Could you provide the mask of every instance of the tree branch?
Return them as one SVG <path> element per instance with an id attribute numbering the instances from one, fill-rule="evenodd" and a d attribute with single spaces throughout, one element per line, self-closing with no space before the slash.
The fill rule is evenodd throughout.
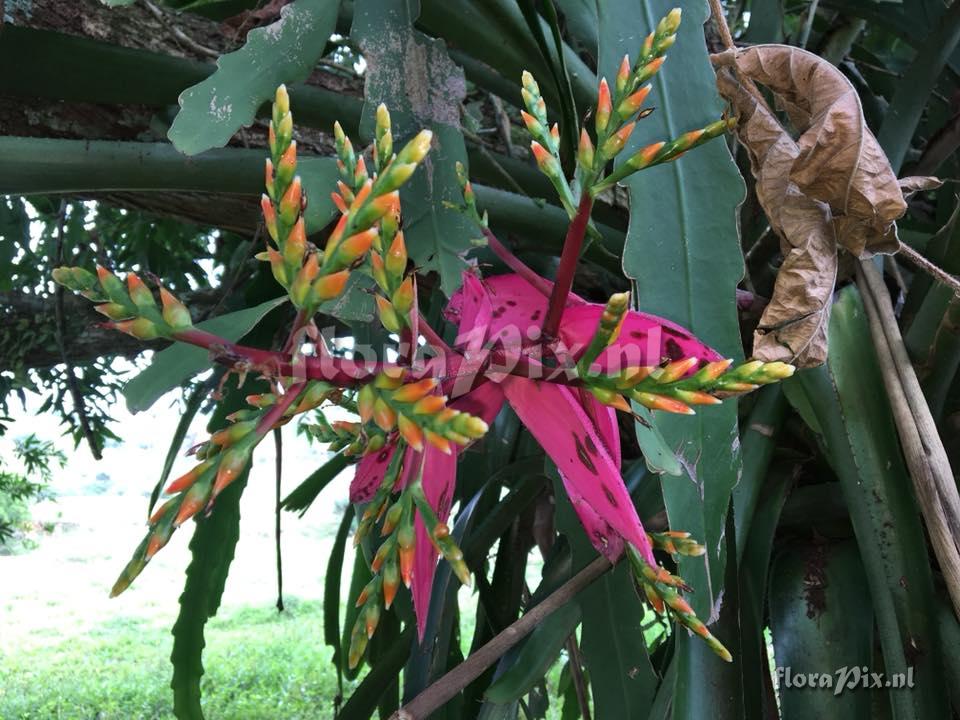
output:
<path id="1" fill-rule="evenodd" d="M 598 557 L 554 592 L 497 635 L 481 648 L 418 695 L 414 699 L 391 716 L 389 720 L 424 720 L 435 710 L 442 706 L 482 673 L 512 647 L 527 635 L 548 616 L 572 599 L 581 591 L 613 567 L 605 557 Z"/>

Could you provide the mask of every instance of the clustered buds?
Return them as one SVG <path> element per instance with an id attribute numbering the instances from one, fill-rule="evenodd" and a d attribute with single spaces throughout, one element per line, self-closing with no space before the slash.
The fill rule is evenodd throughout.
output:
<path id="1" fill-rule="evenodd" d="M 577 177 L 572 189 L 563 173 L 558 152 L 559 128 L 548 125 L 545 104 L 536 81 L 529 72 L 523 72 L 522 95 L 526 109 L 521 113 L 524 124 L 533 138 L 531 149 L 538 166 L 554 185 L 564 207 L 572 218 L 578 205 L 575 196 L 578 192 L 588 192 L 595 196 L 637 171 L 676 159 L 688 150 L 726 132 L 734 126 L 735 119 L 720 120 L 701 129 L 691 131 L 673 141 L 654 143 L 636 152 L 607 176 L 602 175 L 608 164 L 624 150 L 639 120 L 648 116 L 653 111 L 642 107 L 652 88 L 647 82 L 662 68 L 667 50 L 674 44 L 681 19 L 681 9 L 675 8 L 662 18 L 653 32 L 646 37 L 635 62 L 631 64 L 629 55 L 623 57 L 612 87 L 605 77 L 599 81 L 597 102 L 593 114 L 593 139 L 586 127 L 581 128 L 577 156 Z"/>
<path id="2" fill-rule="evenodd" d="M 626 552 L 634 578 L 643 590 L 647 599 L 656 612 L 665 613 L 701 637 L 716 654 L 728 663 L 732 661 L 732 655 L 696 615 L 689 603 L 681 596 L 678 590 L 690 591 L 682 579 L 672 575 L 663 566 L 651 567 L 632 545 L 627 544 Z"/>
<path id="3" fill-rule="evenodd" d="M 709 140 L 722 135 L 736 126 L 737 118 L 726 118 L 714 122 L 703 128 L 687 132 L 676 139 L 668 142 L 657 142 L 646 146 L 632 155 L 613 172 L 594 185 L 594 193 L 600 192 L 614 185 L 634 172 L 677 159 L 689 150 L 703 144 Z"/>
<path id="4" fill-rule="evenodd" d="M 488 428 L 482 419 L 446 406 L 446 397 L 436 392 L 438 381 L 433 378 L 425 378 L 416 382 L 404 383 L 402 371 L 380 373 L 374 381 L 367 384 L 359 391 L 357 399 L 359 414 L 363 423 L 372 422 L 387 434 L 396 430 L 408 445 L 419 452 L 423 450 L 425 441 L 445 453 L 452 454 L 454 445 L 466 445 L 484 435 Z"/>
<path id="5" fill-rule="evenodd" d="M 731 367 L 733 361 L 728 359 L 706 363 L 698 369 L 700 362 L 695 356 L 657 366 L 642 366 L 627 368 L 617 375 L 588 374 L 583 377 L 588 389 L 602 402 L 616 408 L 629 411 L 625 397 L 651 409 L 683 414 L 695 414 L 691 406 L 719 404 L 723 398 L 752 391 L 763 385 L 773 383 L 789 377 L 794 373 L 796 367 L 779 361 L 766 363 L 758 360 L 748 361 L 736 367 Z"/>
<path id="6" fill-rule="evenodd" d="M 629 309 L 630 299 L 630 293 L 618 293 L 611 296 L 606 305 L 599 321 L 598 326 L 587 348 L 578 361 L 578 371 L 581 376 L 588 374 L 590 366 L 603 351 L 618 338 L 622 324 Z"/>
<path id="7" fill-rule="evenodd" d="M 148 520 L 148 533 L 117 580 L 111 592 L 111 598 L 125 591 L 154 555 L 166 545 L 175 530 L 199 513 L 209 511 L 218 495 L 246 469 L 256 445 L 274 428 L 288 422 L 291 417 L 315 408 L 341 391 L 321 381 L 311 381 L 302 386 L 296 386 L 287 391 L 293 395 L 285 398 L 283 412 L 272 418 L 267 416 L 280 399 L 272 393 L 248 396 L 247 400 L 254 408 L 237 411 L 227 418 L 230 424 L 190 451 L 199 462 L 187 472 L 170 483 L 163 492 L 170 496 Z"/>
<path id="8" fill-rule="evenodd" d="M 574 212 L 576 207 L 574 195 L 563 173 L 559 157 L 560 139 L 558 124 L 548 125 L 546 105 L 540 92 L 540 88 L 531 73 L 524 71 L 522 75 L 522 88 L 521 93 L 526 110 L 521 110 L 521 117 L 532 138 L 530 147 L 539 168 L 551 181 L 557 191 L 561 201 L 569 213 Z"/>
<path id="9" fill-rule="evenodd" d="M 159 307 L 151 291 L 135 273 L 128 273 L 125 282 L 105 268 L 98 266 L 96 275 L 78 267 L 58 267 L 52 273 L 53 280 L 67 289 L 77 292 L 96 303 L 95 309 L 112 321 L 106 325 L 142 340 L 152 340 L 158 338 L 174 338 L 192 327 L 192 320 L 188 309 L 170 292 L 160 286 L 161 303 Z"/>
<path id="10" fill-rule="evenodd" d="M 681 555 L 695 557 L 705 554 L 706 548 L 690 537 L 690 533 L 681 531 L 667 531 L 663 532 L 648 532 L 647 537 L 653 547 L 673 555 Z"/>
<path id="11" fill-rule="evenodd" d="M 380 543 L 373 555 L 371 566 L 374 576 L 357 598 L 356 605 L 361 608 L 351 634 L 348 662 L 350 667 L 356 667 L 362 658 L 369 640 L 375 632 L 382 610 L 390 608 L 401 582 L 408 588 L 412 584 L 416 538 L 414 522 L 415 516 L 419 516 L 434 546 L 451 565 L 453 572 L 464 585 L 471 584 L 471 575 L 463 556 L 446 523 L 440 521 L 425 495 L 422 486 L 422 464 L 416 476 L 407 487 L 399 488 L 399 495 L 394 498 L 399 480 L 403 474 L 404 449 L 402 444 L 398 444 L 376 492 L 360 519 L 354 541 L 357 546 L 370 534 L 376 523 L 380 523 Z"/>

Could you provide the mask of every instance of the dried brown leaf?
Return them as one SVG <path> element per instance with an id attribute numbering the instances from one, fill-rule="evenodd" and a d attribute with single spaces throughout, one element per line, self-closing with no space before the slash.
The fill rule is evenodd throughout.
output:
<path id="1" fill-rule="evenodd" d="M 865 124 L 859 99 L 852 85 L 835 66 L 810 52 L 784 45 L 760 45 L 718 56 L 718 62 L 735 66 L 740 76 L 767 87 L 787 114 L 798 135 L 796 142 L 799 154 L 788 169 L 790 179 L 805 195 L 830 205 L 838 243 L 858 257 L 868 257 L 876 253 L 894 253 L 899 247 L 895 222 L 906 211 L 906 204 L 898 182 L 883 151 Z"/>
<path id="2" fill-rule="evenodd" d="M 718 73 L 718 85 L 722 94 L 730 100 L 739 117 L 738 136 L 750 155 L 758 199 L 781 242 L 784 260 L 777 277 L 773 295 L 761 318 L 754 336 L 753 356 L 764 361 L 788 361 L 803 367 L 813 367 L 826 360 L 829 311 L 837 270 L 836 241 L 830 208 L 827 204 L 806 196 L 790 178 L 789 171 L 800 154 L 800 148 L 765 106 L 734 80 L 728 71 Z"/>
<path id="3" fill-rule="evenodd" d="M 936 189 L 940 188 L 943 184 L 942 180 L 933 176 L 909 176 L 898 179 L 898 183 L 905 200 L 918 192 Z"/>

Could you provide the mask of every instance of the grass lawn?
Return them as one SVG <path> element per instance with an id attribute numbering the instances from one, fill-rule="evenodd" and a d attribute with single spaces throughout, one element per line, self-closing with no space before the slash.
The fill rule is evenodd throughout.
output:
<path id="1" fill-rule="evenodd" d="M 0 691 L 0 717 L 7 719 L 122 720 L 172 718 L 169 656 L 173 642 L 168 628 L 146 619 L 117 618 L 80 637 L 10 655 L 2 663 L 4 678 Z M 208 720 L 253 720 L 331 717 L 337 681 L 330 660 L 331 651 L 322 644 L 322 615 L 319 603 L 289 600 L 283 614 L 270 607 L 231 610 L 209 622 L 204 660 L 203 696 Z"/>

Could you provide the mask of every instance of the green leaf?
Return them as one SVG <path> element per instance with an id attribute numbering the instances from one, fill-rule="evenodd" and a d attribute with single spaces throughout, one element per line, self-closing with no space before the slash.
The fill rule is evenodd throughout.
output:
<path id="1" fill-rule="evenodd" d="M 463 204 L 455 170 L 456 161 L 466 164 L 466 152 L 462 130 L 459 125 L 459 108 L 467 93 L 462 71 L 449 59 L 444 42 L 430 39 L 413 29 L 419 3 L 409 3 L 405 0 L 356 0 L 351 36 L 361 47 L 367 63 L 364 110 L 360 129 L 366 138 L 372 138 L 377 105 L 385 102 L 391 113 L 395 146 L 399 147 L 423 127 L 434 131 L 432 150 L 414 175 L 401 191 L 406 242 L 412 258 L 424 273 L 435 269 L 440 275 L 442 289 L 448 296 L 460 286 L 461 271 L 465 268 L 464 255 L 472 248 L 471 239 L 477 233 L 465 215 L 444 203 Z"/>
<path id="2" fill-rule="evenodd" d="M 896 720 L 947 716 L 939 639 L 936 635 L 934 593 L 927 549 L 910 480 L 899 447 L 898 438 L 883 385 L 863 307 L 857 290 L 851 286 L 841 292 L 831 311 L 829 366 L 801 371 L 786 384 L 796 386 L 786 395 L 801 391 L 816 416 L 828 460 L 839 479 L 867 575 L 867 586 L 873 603 L 886 673 L 906 672 L 908 665 L 915 666 L 916 690 L 908 693 L 889 693 Z M 918 655 L 912 648 L 922 648 Z"/>
<path id="3" fill-rule="evenodd" d="M 740 341 L 734 296 L 743 268 L 737 233 L 736 209 L 744 194 L 744 185 L 725 145 L 718 140 L 689 153 L 677 161 L 632 175 L 626 182 L 631 198 L 631 218 L 623 260 L 625 273 L 635 280 L 640 307 L 682 324 L 728 357 L 740 356 Z M 669 447 L 677 449 L 686 478 L 662 483 L 671 528 L 690 532 L 708 547 L 705 557 L 681 561 L 681 574 L 697 591 L 692 600 L 697 613 L 709 618 L 722 585 L 723 565 L 720 543 L 728 501 L 740 467 L 735 402 L 728 401 L 720 406 L 700 409 L 694 418 L 655 414 L 655 423 Z M 686 12 L 675 44 L 655 81 L 650 103 L 658 108 L 631 137 L 634 148 L 705 125 L 723 113 L 701 33 L 707 8 L 697 6 Z M 635 3 L 621 0 L 601 5 L 601 66 L 611 78 L 624 52 L 635 57 L 646 35 L 672 7 L 662 0 L 645 0 L 638 14 Z"/>
<path id="4" fill-rule="evenodd" d="M 352 600 L 358 597 L 363 588 L 370 580 L 372 576 L 368 563 L 361 550 L 358 546 L 355 556 L 344 622 L 342 629 L 340 654 L 342 671 L 345 677 L 350 680 L 355 680 L 363 666 L 362 660 L 355 668 L 349 668 L 345 661 L 349 654 L 352 629 L 359 615 L 360 609 L 356 607 Z"/>
<path id="5" fill-rule="evenodd" d="M 335 538 L 325 572 L 323 602 L 324 624 L 324 642 L 333 648 L 332 662 L 336 670 L 338 679 L 338 690 L 342 695 L 342 668 L 343 664 L 339 618 L 340 614 L 342 573 L 344 563 L 346 543 L 352 528 L 355 512 L 354 504 L 348 504 Z"/>
<path id="6" fill-rule="evenodd" d="M 581 650 L 584 663 L 590 675 L 595 710 L 599 718 L 645 718 L 649 712 L 657 686 L 657 677 L 649 659 L 643 627 L 645 611 L 636 591 L 626 562 L 600 577 L 577 596 L 582 611 Z M 567 538 L 573 553 L 573 570 L 578 570 L 597 556 L 568 499 L 558 475 L 553 472 L 556 503 L 556 521 L 558 529 Z"/>
<path id="7" fill-rule="evenodd" d="M 127 383 L 123 391 L 129 412 L 135 413 L 148 409 L 164 394 L 210 366 L 209 352 L 202 348 L 178 343 L 155 354 L 151 364 Z M 239 340 L 261 321 L 265 315 L 287 300 L 285 296 L 270 300 L 254 307 L 222 315 L 197 325 L 201 329 L 222 337 L 231 342 Z"/>
<path id="8" fill-rule="evenodd" d="M 873 622 L 869 596 L 865 597 L 866 577 L 855 542 L 847 541 L 834 545 L 812 542 L 791 545 L 779 554 L 772 568 L 770 586 L 770 621 L 777 666 L 794 675 L 792 687 L 788 687 L 784 677 L 780 676 L 779 695 L 782 717 L 792 720 L 818 720 L 829 717 L 862 720 L 871 718 L 871 693 L 849 688 L 840 694 L 825 688 L 798 687 L 794 684 L 799 676 L 813 673 L 830 675 L 833 681 L 839 681 L 841 669 L 846 668 L 853 674 L 841 678 L 849 683 L 859 681 L 861 668 L 871 666 L 873 657 Z"/>
<path id="9" fill-rule="evenodd" d="M 293 512 L 299 512 L 301 517 L 306 511 L 326 486 L 350 464 L 351 459 L 344 454 L 346 450 L 341 450 L 334 455 L 289 493 L 281 502 L 281 507 L 285 510 Z"/>
<path id="10" fill-rule="evenodd" d="M 558 656 L 565 642 L 575 630 L 581 619 L 581 611 L 577 602 L 570 601 L 559 608 L 538 625 L 522 643 L 515 647 L 511 664 L 506 654 L 502 660 L 510 663 L 507 669 L 490 685 L 485 694 L 486 700 L 496 704 L 506 704 L 518 700 L 532 689 L 536 683 L 542 680 Z"/>
<path id="11" fill-rule="evenodd" d="M 683 469 L 677 456 L 667 443 L 655 421 L 651 410 L 636 403 L 632 403 L 634 412 L 637 419 L 635 426 L 636 436 L 647 467 L 651 472 L 676 476 L 682 475 Z"/>
<path id="12" fill-rule="evenodd" d="M 298 0 L 282 7 L 280 19 L 268 26 L 251 30 L 243 47 L 218 59 L 218 69 L 207 79 L 183 92 L 179 98 L 181 108 L 167 136 L 182 153 L 193 155 L 225 145 L 237 130 L 252 123 L 257 110 L 266 101 L 272 98 L 278 85 L 306 80 L 334 30 L 339 6 L 339 0 Z"/>
<path id="13" fill-rule="evenodd" d="M 737 208 L 745 194 L 743 182 L 723 141 L 714 141 L 673 162 L 630 176 L 624 184 L 630 190 L 631 216 L 623 258 L 624 272 L 635 281 L 637 298 L 642 309 L 678 322 L 729 358 L 741 356 L 738 322 L 734 298 L 743 270 L 737 227 Z M 741 470 L 736 403 L 729 400 L 719 406 L 699 409 L 695 417 L 655 415 L 655 423 L 669 447 L 676 451 L 684 471 L 681 479 L 663 478 L 663 493 L 671 529 L 689 531 L 708 548 L 701 558 L 681 558 L 679 572 L 696 591 L 689 599 L 695 610 L 708 624 L 718 617 L 724 577 L 725 545 L 722 541 L 730 495 Z M 687 6 L 674 46 L 663 69 L 655 76 L 650 103 L 658 109 L 639 125 L 622 157 L 651 142 L 673 138 L 720 118 L 724 108 L 715 88 L 715 77 L 704 42 L 702 27 L 708 16 L 706 3 Z M 736 717 L 735 689 L 726 687 L 721 662 L 700 642 L 691 643 L 684 633 L 674 662 L 679 662 L 673 708 L 674 717 L 695 717 L 708 705 L 715 717 Z M 600 74 L 612 78 L 624 53 L 636 58 L 644 38 L 675 3 L 662 0 L 613 0 L 598 5 L 600 16 Z M 717 675 L 716 681 L 705 685 L 702 678 Z"/>
<path id="14" fill-rule="evenodd" d="M 404 628 L 396 642 L 383 654 L 379 657 L 377 662 L 356 688 L 337 716 L 337 720 L 368 720 L 374 713 L 383 693 L 400 672 L 409 655 L 412 643 L 415 637 L 415 626 L 411 624 Z"/>
<path id="15" fill-rule="evenodd" d="M 767 474 L 778 435 L 786 416 L 787 402 L 782 390 L 777 384 L 757 391 L 756 403 L 747 418 L 742 435 L 742 456 L 743 468 L 740 480 L 733 491 L 734 514 L 736 526 L 736 538 L 738 559 L 743 556 L 758 501 L 767 479 Z"/>
<path id="16" fill-rule="evenodd" d="M 591 54 L 595 52 L 598 45 L 598 10 L 595 0 L 557 0 L 557 5 L 563 15 L 567 31 Z"/>
<path id="17" fill-rule="evenodd" d="M 738 550 L 745 544 L 739 559 L 740 656 L 737 660 L 742 670 L 745 720 L 757 720 L 770 716 L 769 699 L 764 674 L 754 670 L 767 664 L 767 647 L 764 635 L 768 569 L 781 513 L 788 493 L 792 486 L 796 470 L 791 464 L 784 467 L 762 468 L 759 477 L 745 475 L 741 481 L 753 484 L 759 480 L 763 485 L 749 524 L 749 532 L 745 541 L 741 542 L 739 520 L 736 539 Z M 744 466 L 756 465 L 753 456 L 759 453 L 744 444 Z M 809 525 L 804 522 L 804 529 L 808 532 Z"/>
<path id="18" fill-rule="evenodd" d="M 931 94 L 944 67 L 960 40 L 960 5 L 953 4 L 938 21 L 929 37 L 925 39 L 911 65 L 903 75 L 887 111 L 877 137 L 881 146 L 886 153 L 895 172 L 899 171 L 910 147 L 912 139 Z"/>
<path id="19" fill-rule="evenodd" d="M 174 695 L 174 713 L 179 720 L 203 720 L 200 698 L 200 681 L 203 674 L 202 652 L 205 645 L 204 628 L 207 620 L 215 615 L 219 607 L 228 573 L 239 537 L 239 503 L 248 478 L 249 467 L 217 497 L 215 511 L 196 520 L 196 527 L 189 546 L 192 558 L 186 573 L 186 583 L 180 598 L 180 611 L 172 631 L 174 639 L 171 661 L 173 665 L 173 677 L 171 683 Z M 212 433 L 227 426 L 226 415 L 245 406 L 244 396 L 248 393 L 264 387 L 263 383 L 250 380 L 242 388 L 233 388 L 219 405 L 207 428 Z"/>
<path id="20" fill-rule="evenodd" d="M 179 453 L 188 430 L 193 420 L 210 391 L 214 388 L 222 373 L 218 372 L 214 374 L 210 381 L 204 382 L 194 388 L 187 401 L 170 444 L 160 476 L 152 492 L 148 506 L 148 516 L 152 514 L 153 508 L 162 490 L 168 479 L 174 463 Z"/>

